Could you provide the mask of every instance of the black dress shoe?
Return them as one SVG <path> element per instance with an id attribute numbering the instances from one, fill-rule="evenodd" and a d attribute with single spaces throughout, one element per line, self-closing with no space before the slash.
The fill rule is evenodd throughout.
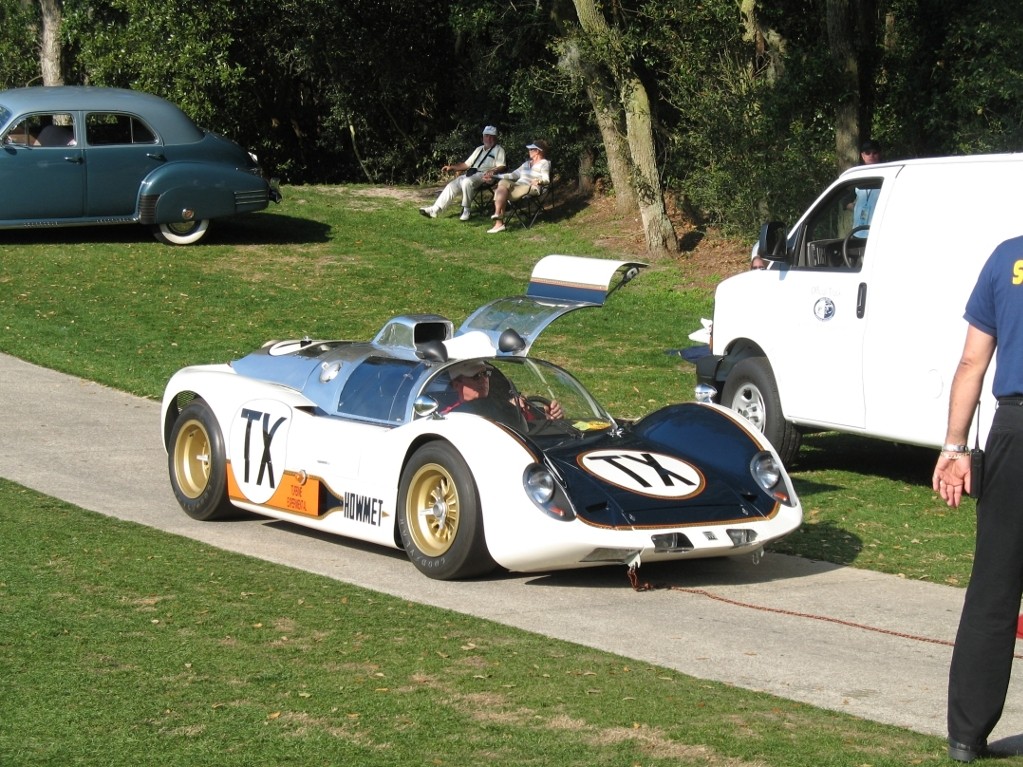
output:
<path id="1" fill-rule="evenodd" d="M 980 758 L 984 758 L 991 755 L 986 744 L 982 744 L 974 746 L 961 743 L 950 738 L 948 741 L 948 754 L 951 759 L 959 762 L 968 763 Z"/>

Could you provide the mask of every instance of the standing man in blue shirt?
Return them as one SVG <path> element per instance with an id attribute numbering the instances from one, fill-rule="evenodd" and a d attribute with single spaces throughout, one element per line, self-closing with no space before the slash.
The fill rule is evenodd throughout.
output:
<path id="1" fill-rule="evenodd" d="M 1000 243 L 986 262 L 966 306 L 967 333 L 964 349 L 951 387 L 946 438 L 932 477 L 932 486 L 951 507 L 959 506 L 963 493 L 975 492 L 980 478 L 972 475 L 968 438 L 984 379 L 992 358 L 997 359 L 992 391 L 999 402 L 985 447 L 982 497 L 978 500 L 975 555 L 950 668 L 948 696 L 949 757 L 963 763 L 991 755 L 986 741 L 1002 714 L 1013 661 L 1020 601 L 1023 594 L 1023 508 L 1018 479 L 1023 461 L 1023 236 Z"/>

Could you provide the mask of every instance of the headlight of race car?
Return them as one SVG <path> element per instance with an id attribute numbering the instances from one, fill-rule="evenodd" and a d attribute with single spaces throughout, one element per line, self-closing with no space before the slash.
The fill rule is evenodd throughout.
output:
<path id="1" fill-rule="evenodd" d="M 786 476 L 781 466 L 770 452 L 763 451 L 755 455 L 750 464 L 751 473 L 759 485 L 771 496 L 776 500 L 787 505 L 793 505 L 793 495 Z"/>
<path id="2" fill-rule="evenodd" d="M 526 493 L 536 506 L 550 516 L 561 521 L 569 521 L 575 519 L 575 512 L 565 492 L 548 467 L 538 464 L 530 464 L 523 473 L 523 485 Z"/>

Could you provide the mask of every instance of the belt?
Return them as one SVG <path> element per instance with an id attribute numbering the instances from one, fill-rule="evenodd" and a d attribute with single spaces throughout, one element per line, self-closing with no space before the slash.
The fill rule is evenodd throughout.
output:
<path id="1" fill-rule="evenodd" d="M 1023 406 L 1023 396 L 1008 396 L 996 398 L 999 405 L 1008 405 Z"/>

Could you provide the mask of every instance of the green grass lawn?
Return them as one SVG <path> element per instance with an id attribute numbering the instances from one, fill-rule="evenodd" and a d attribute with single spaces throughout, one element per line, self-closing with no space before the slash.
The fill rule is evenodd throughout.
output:
<path id="1" fill-rule="evenodd" d="M 385 595 L 233 553 L 131 523 L 109 519 L 0 480 L 0 763 L 14 767 L 93 765 L 105 767 L 307 767 L 361 765 L 651 767 L 664 766 L 790 767 L 939 765 L 945 763 L 943 740 L 684 675 L 673 671 Z"/>
<path id="2" fill-rule="evenodd" d="M 0 486 L 0 678 L 5 706 L 0 716 L 0 764 L 337 765 L 342 764 L 897 765 L 943 763 L 941 741 L 710 683 L 299 573 L 92 515 L 5 483 Z M 533 264 L 547 253 L 632 258 L 636 226 L 569 204 L 535 228 L 487 236 L 489 220 L 423 219 L 417 211 L 433 190 L 345 187 L 286 187 L 282 206 L 219 224 L 199 247 L 167 248 L 138 227 L 0 232 L 0 351 L 149 398 L 158 398 L 168 377 L 183 365 L 231 360 L 274 338 L 369 338 L 389 316 L 409 312 L 438 312 L 458 323 L 492 298 L 523 293 Z M 833 434 L 810 435 L 792 474 L 804 506 L 805 525 L 773 550 L 940 583 L 966 585 L 972 556 L 973 504 L 950 512 L 928 488 L 933 452 Z M 616 415 L 635 418 L 672 402 L 692 399 L 693 368 L 667 351 L 688 345 L 687 336 L 712 309 L 712 289 L 688 273 L 688 258 L 655 263 L 600 309 L 575 312 L 553 324 L 533 351 L 572 370 Z"/>

